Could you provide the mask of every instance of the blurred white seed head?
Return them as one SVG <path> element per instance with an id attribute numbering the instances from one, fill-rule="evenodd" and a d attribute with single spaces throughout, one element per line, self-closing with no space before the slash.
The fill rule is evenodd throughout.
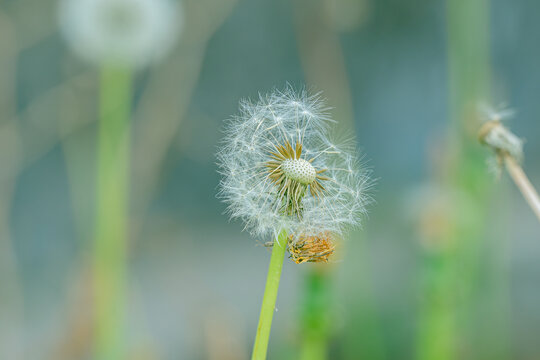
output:
<path id="1" fill-rule="evenodd" d="M 488 107 L 484 105 L 482 111 L 486 120 L 479 132 L 479 140 L 493 149 L 497 156 L 497 162 L 501 164 L 502 156 L 507 155 L 511 156 L 513 159 L 519 162 L 523 160 L 523 140 L 515 135 L 507 128 L 503 126 L 502 121 L 513 116 L 514 112 L 510 109 L 502 107 L 498 109 Z"/>
<path id="2" fill-rule="evenodd" d="M 169 0 L 61 0 L 59 11 L 60 30 L 73 51 L 88 61 L 97 64 L 112 64 L 137 68 L 145 66 L 159 60 L 172 48 L 180 30 L 181 20 L 181 14 L 179 6 Z"/>
<path id="3" fill-rule="evenodd" d="M 218 160 L 223 178 L 220 185 L 220 197 L 228 203 L 231 217 L 244 220 L 246 227 L 252 234 L 260 236 L 275 236 L 284 228 L 290 233 L 293 241 L 323 233 L 342 235 L 347 226 L 358 225 L 370 197 L 366 192 L 369 186 L 367 175 L 361 171 L 356 151 L 351 144 L 337 144 L 329 138 L 329 126 L 332 122 L 325 113 L 322 100 L 317 96 L 310 96 L 304 91 L 297 93 L 289 88 L 282 92 L 276 91 L 266 96 L 261 96 L 258 102 L 243 101 L 240 105 L 240 114 L 227 122 L 223 144 L 218 154 Z"/>

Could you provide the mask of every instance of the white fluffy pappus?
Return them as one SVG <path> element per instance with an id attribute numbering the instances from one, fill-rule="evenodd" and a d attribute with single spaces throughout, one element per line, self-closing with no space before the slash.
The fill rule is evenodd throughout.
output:
<path id="1" fill-rule="evenodd" d="M 62 34 L 74 52 L 86 60 L 96 64 L 111 64 L 139 68 L 160 60 L 173 46 L 178 35 L 182 19 L 181 9 L 177 3 L 173 3 L 169 0 L 61 0 L 59 10 L 59 21 Z"/>
<path id="2" fill-rule="evenodd" d="M 372 199 L 367 193 L 370 184 L 366 171 L 361 171 L 359 158 L 351 141 L 339 145 L 330 139 L 329 132 L 332 121 L 325 112 L 323 101 L 317 96 L 310 96 L 304 91 L 297 93 L 289 87 L 282 92 L 276 91 L 266 96 L 260 96 L 259 102 L 241 101 L 240 114 L 227 121 L 223 143 L 217 156 L 222 177 L 219 195 L 228 205 L 228 210 L 232 218 L 243 219 L 246 228 L 255 236 L 276 236 L 283 229 L 287 230 L 294 240 L 308 236 L 317 236 L 323 233 L 327 234 L 342 235 L 348 226 L 359 225 L 361 216 L 366 213 L 366 206 Z"/>

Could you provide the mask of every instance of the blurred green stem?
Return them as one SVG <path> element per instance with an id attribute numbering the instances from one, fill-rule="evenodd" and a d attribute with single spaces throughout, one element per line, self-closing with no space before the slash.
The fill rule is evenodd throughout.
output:
<path id="1" fill-rule="evenodd" d="M 305 283 L 304 299 L 302 309 L 302 333 L 303 341 L 299 358 L 302 360 L 322 360 L 327 358 L 328 352 L 328 339 L 329 335 L 330 315 L 329 311 L 331 290 L 329 288 L 329 282 L 328 263 L 321 266 L 314 265 L 310 268 Z"/>
<path id="2" fill-rule="evenodd" d="M 424 360 L 438 359 L 442 360 L 447 359 L 456 359 L 456 329 L 456 298 L 455 294 L 457 277 L 456 276 L 456 258 L 453 250 L 447 249 L 440 254 L 430 254 L 424 260 L 422 273 L 426 295 L 422 308 L 419 339 L 418 359 Z M 451 233 L 446 236 L 452 237 Z"/>
<path id="3" fill-rule="evenodd" d="M 489 198 L 489 183 L 484 170 L 484 159 L 476 142 L 477 122 L 476 124 L 478 102 L 489 100 L 490 72 L 489 49 L 489 0 L 446 0 L 446 11 L 448 39 L 448 74 L 449 86 L 450 134 L 447 161 L 439 169 L 439 182 L 444 189 L 457 189 L 463 198 L 455 198 L 446 214 L 448 222 L 447 228 L 437 238 L 429 239 L 439 246 L 427 252 L 422 264 L 424 295 L 420 316 L 418 352 L 417 359 L 450 360 L 465 357 L 479 358 L 482 351 L 471 335 L 470 327 L 475 323 L 475 313 L 470 314 L 473 296 L 485 267 L 483 247 L 485 216 L 485 207 Z"/>
<path id="4" fill-rule="evenodd" d="M 131 73 L 126 69 L 104 67 L 101 73 L 100 114 L 98 150 L 97 185 L 97 206 L 94 255 L 95 279 L 94 287 L 96 314 L 95 358 L 101 360 L 116 360 L 125 358 L 124 337 L 124 328 L 126 257 L 128 210 L 129 135 L 130 131 L 129 122 L 131 103 Z"/>
<path id="5" fill-rule="evenodd" d="M 288 235 L 286 231 L 282 230 L 275 242 L 274 240 L 271 258 L 267 276 L 267 280 L 262 304 L 257 332 L 252 355 L 252 360 L 262 360 L 266 359 L 268 345 L 273 315 L 279 286 L 283 263 L 288 241 Z"/>

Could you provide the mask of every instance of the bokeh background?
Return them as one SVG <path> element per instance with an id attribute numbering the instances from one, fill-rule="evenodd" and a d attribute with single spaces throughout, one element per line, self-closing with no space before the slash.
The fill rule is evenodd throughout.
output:
<path id="1" fill-rule="evenodd" d="M 491 153 L 476 142 L 478 102 L 509 103 L 517 114 L 508 124 L 516 134 L 526 138 L 524 168 L 534 184 L 540 184 L 540 101 L 539 2 L 523 0 L 292 0 L 185 0 L 182 4 L 184 27 L 172 52 L 160 62 L 137 72 L 133 92 L 130 197 L 127 348 L 129 359 L 248 359 L 254 337 L 270 253 L 262 244 L 270 239 L 253 239 L 224 214 L 225 206 L 215 197 L 219 180 L 215 157 L 224 120 L 237 112 L 239 100 L 287 86 L 323 93 L 341 133 L 354 134 L 377 183 L 371 194 L 376 200 L 362 226 L 340 244 L 338 253 L 325 269 L 326 292 L 317 304 L 325 311 L 329 358 L 334 359 L 534 359 L 540 358 L 540 225 L 505 173 L 498 181 L 485 164 Z M 58 29 L 58 2 L 50 0 L 0 0 L 0 359 L 92 359 L 92 242 L 94 229 L 99 70 L 72 53 Z M 269 358 L 298 359 L 309 323 L 311 264 L 297 265 L 286 259 L 271 336 Z"/>

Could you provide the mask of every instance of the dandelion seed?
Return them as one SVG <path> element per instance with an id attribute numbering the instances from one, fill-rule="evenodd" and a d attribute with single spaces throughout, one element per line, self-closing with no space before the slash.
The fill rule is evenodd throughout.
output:
<path id="1" fill-rule="evenodd" d="M 111 64 L 138 68 L 159 60 L 171 49 L 177 37 L 181 22 L 180 9 L 168 0 L 63 0 L 60 4 L 59 13 L 60 29 L 66 40 L 71 47 L 78 55 L 95 64 Z"/>

